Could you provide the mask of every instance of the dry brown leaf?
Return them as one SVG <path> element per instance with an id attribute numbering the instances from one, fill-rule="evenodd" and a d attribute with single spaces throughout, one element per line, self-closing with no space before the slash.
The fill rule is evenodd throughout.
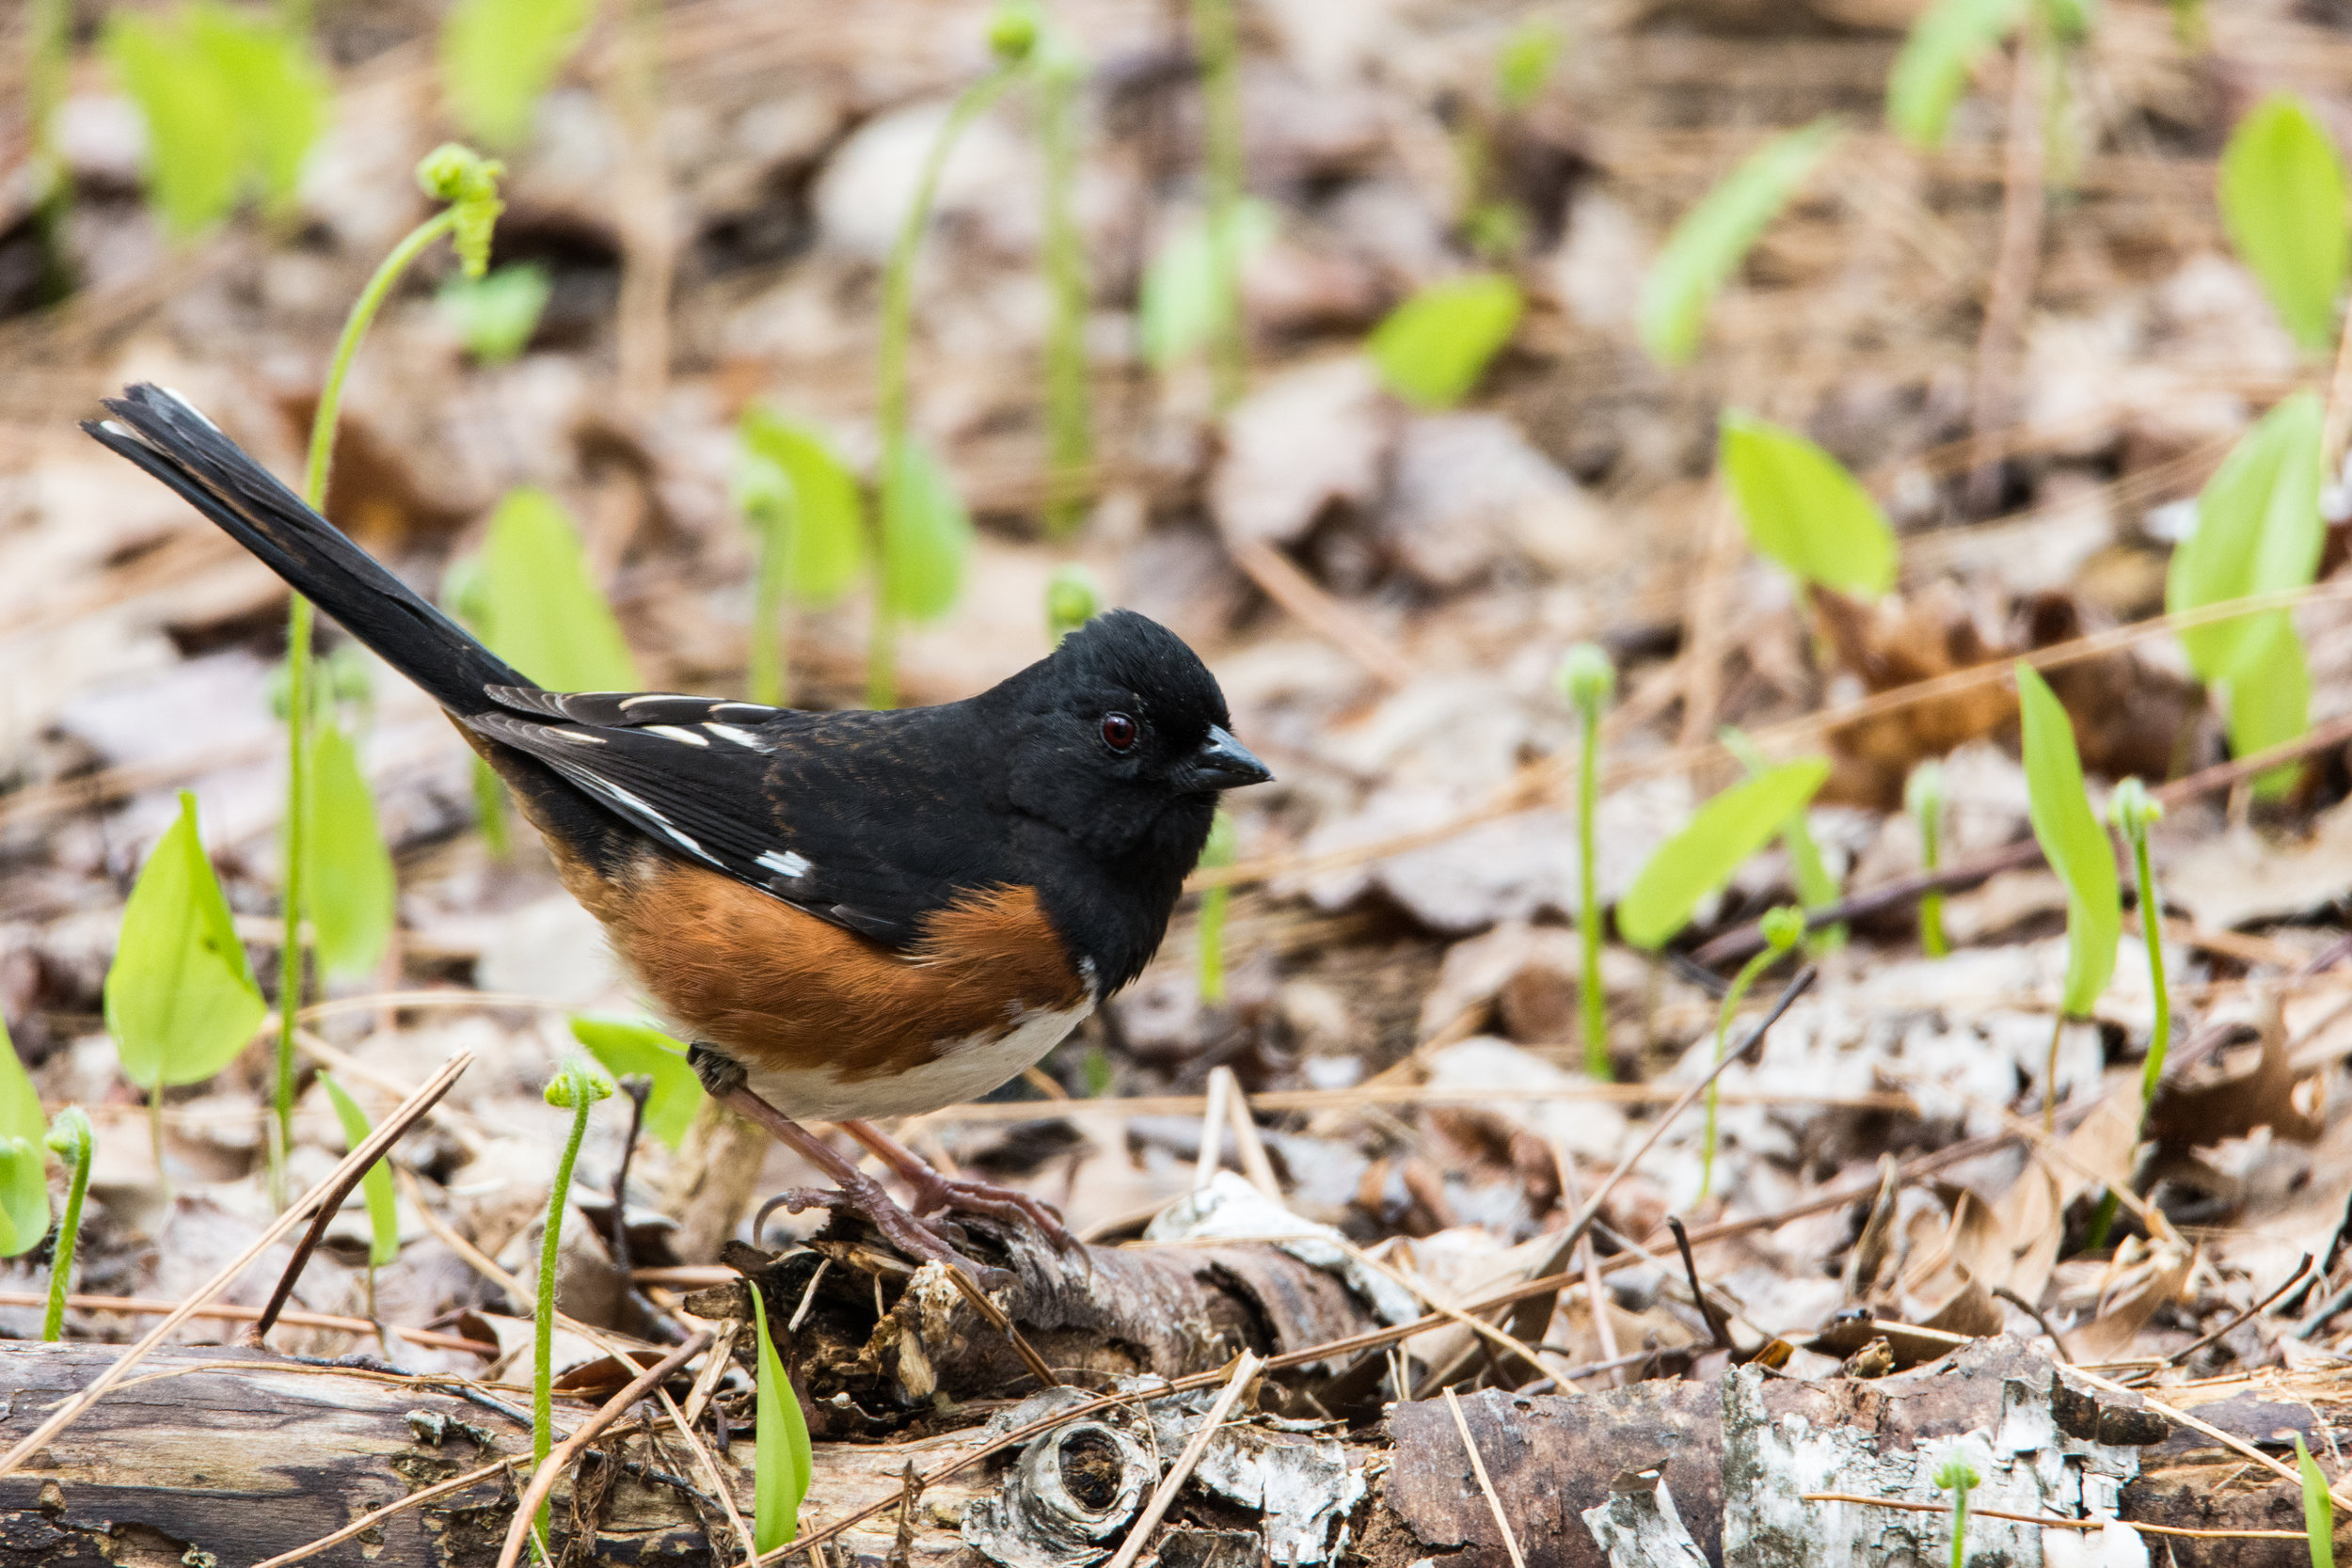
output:
<path id="1" fill-rule="evenodd" d="M 2096 1364 L 2122 1356 L 2157 1309 L 2180 1295 L 2196 1259 L 2193 1249 L 2176 1240 L 2160 1240 L 2150 1252 L 2134 1236 L 2118 1251 L 2117 1262 L 2102 1291 L 2100 1310 L 2090 1323 L 2069 1333 L 2069 1347 L 2078 1360 Z"/>
<path id="2" fill-rule="evenodd" d="M 2267 1125 L 2280 1138 L 2310 1145 L 2317 1142 L 2325 1130 L 2324 1105 L 2315 1090 L 2310 1107 L 2296 1102 L 2298 1084 L 2288 1056 L 2279 1000 L 2271 994 L 2258 1007 L 2259 1050 L 2249 1069 L 2242 1051 L 2181 1083 L 2167 1084 L 2148 1115 L 2149 1134 L 2158 1142 L 2174 1147 L 2210 1146 Z"/>
<path id="3" fill-rule="evenodd" d="M 1940 582 L 1914 595 L 1867 604 L 1818 587 L 1811 592 L 1816 615 L 1837 664 L 1857 675 L 1871 693 L 1891 690 L 2001 658 L 2006 651 L 1987 643 L 1955 588 Z M 1835 738 L 1839 768 L 1823 798 L 1891 811 L 1899 806 L 1903 782 L 1915 763 L 1991 733 L 2009 721 L 2015 711 L 2015 695 L 2002 685 L 1993 683 L 1839 729 Z"/>

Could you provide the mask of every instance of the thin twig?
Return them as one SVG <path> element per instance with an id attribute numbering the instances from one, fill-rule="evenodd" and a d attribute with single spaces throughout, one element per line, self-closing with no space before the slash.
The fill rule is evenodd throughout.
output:
<path id="1" fill-rule="evenodd" d="M 2235 1453 L 2265 1468 L 2299 1493 L 2303 1483 L 2301 1475 L 2242 1439 L 2149 1395 L 2144 1389 L 2131 1389 L 2078 1366 L 2069 1370 L 2070 1373 L 2106 1391 L 2122 1396 L 2139 1398 L 2146 1409 L 2216 1441 Z M 2352 1496 L 2333 1488 L 2328 1493 L 2338 1510 L 2352 1509 Z"/>
<path id="2" fill-rule="evenodd" d="M 315 1204 L 315 1217 L 290 1259 L 262 1311 L 245 1336 L 246 1344 L 262 1347 L 329 1225 L 338 1217 L 342 1204 L 376 1163 L 355 1165 L 347 1159 L 320 1189 L 326 1195 Z M 406 1101 L 381 1123 L 368 1144 L 379 1144 L 386 1152 L 425 1116 L 440 1094 L 425 1097 L 421 1092 Z M 455 1082 L 453 1074 L 440 1084 L 442 1093 Z"/>
<path id="3" fill-rule="evenodd" d="M 1415 673 L 1412 665 L 1396 653 L 1391 641 L 1363 623 L 1355 612 L 1329 594 L 1272 545 L 1257 540 L 1229 542 L 1229 552 L 1235 564 L 1264 594 L 1311 631 L 1336 646 L 1385 686 L 1396 689 L 1409 683 Z"/>
<path id="4" fill-rule="evenodd" d="M 2265 1539 L 2304 1541 L 2305 1531 L 2204 1529 L 2159 1525 L 2125 1519 L 2074 1519 L 2021 1513 L 1979 1506 L 1971 1502 L 1969 1515 L 2052 1528 L 2099 1531 L 2117 1522 L 2139 1532 L 2193 1539 Z M 1799 1501 L 1846 1503 L 1919 1513 L 1949 1514 L 1953 1509 L 1945 1504 L 1842 1493 L 1801 1493 Z"/>
<path id="5" fill-rule="evenodd" d="M 1514 1568 L 1526 1568 L 1526 1561 L 1515 1533 L 1506 1516 L 1454 1391 L 1450 1386 L 1444 1391 L 1444 1398 L 1467 1450 L 1474 1475 L 1502 1538 Z"/>
<path id="6" fill-rule="evenodd" d="M 537 1467 L 516 1508 L 498 1561 L 498 1568 L 514 1568 L 542 1504 L 548 1499 L 561 1475 L 576 1460 L 587 1444 L 690 1359 L 701 1354 L 712 1341 L 712 1331 L 704 1328 L 644 1371 L 603 1404 Z"/>
<path id="7" fill-rule="evenodd" d="M 2230 1322 L 2166 1356 L 2160 1366 L 2177 1366 L 2198 1352 L 2217 1341 L 2245 1323 L 2257 1317 L 2286 1295 L 2304 1276 L 2312 1266 L 2313 1257 L 2307 1252 L 2302 1255 L 2296 1270 L 2277 1288 L 2256 1304 L 2233 1318 Z"/>
<path id="8" fill-rule="evenodd" d="M 252 1262 L 304 1218 L 326 1191 L 347 1174 L 363 1171 L 384 1155 L 409 1119 L 409 1106 L 428 1106 L 444 1095 L 474 1059 L 471 1051 L 461 1051 L 338 1165 L 326 1180 L 288 1208 L 242 1252 L 127 1350 L 81 1392 L 65 1400 L 48 1418 L 0 1457 L 0 1477 L 13 1473 L 57 1436 L 194 1313 L 234 1282 Z"/>
<path id="9" fill-rule="evenodd" d="M 492 1357 L 501 1354 L 497 1345 L 440 1332 L 317 1312 L 290 1310 L 279 1313 L 279 1323 L 373 1337 L 380 1330 L 421 1346 L 463 1351 Z M 176 1310 L 183 1304 L 160 1299 L 75 1294 L 66 1297 L 67 1306 L 76 1310 L 130 1315 L 160 1316 Z M 250 1306 L 215 1303 L 190 1312 L 193 1319 L 231 1322 L 251 1322 L 259 1318 L 261 1309 Z M 45 1293 L 0 1291 L 0 1306 L 40 1307 L 47 1304 Z"/>
<path id="10" fill-rule="evenodd" d="M 942 1265 L 955 1288 L 984 1320 L 1006 1336 L 1027 1370 L 1047 1388 L 1063 1386 L 1064 1383 L 997 1304 L 979 1289 L 961 1268 L 951 1263 Z"/>
<path id="11" fill-rule="evenodd" d="M 1105 1568 L 1134 1568 L 1151 1535 L 1167 1513 L 1183 1485 L 1187 1481 L 1237 1400 L 1253 1384 L 1265 1363 L 1247 1349 L 1238 1354 L 1223 1387 L 1198 1428 L 1160 1482 Z"/>
<path id="12" fill-rule="evenodd" d="M 1679 1215 L 1670 1215 L 1666 1220 L 1684 1267 L 1693 1300 L 1716 1346 L 1727 1353 L 1735 1349 L 1726 1326 L 1708 1299 L 1697 1269 L 1686 1227 Z"/>
<path id="13" fill-rule="evenodd" d="M 2072 1364 L 2074 1359 L 2062 1338 L 2039 1307 L 2008 1286 L 2004 1284 L 1991 1287 L 1990 1294 L 2017 1307 L 2026 1313 L 2051 1340 L 2061 1364 Z"/>
<path id="14" fill-rule="evenodd" d="M 1597 1249 L 1589 1234 L 1576 1243 L 1577 1260 L 1581 1269 L 1597 1343 L 1603 1362 L 1616 1363 L 1621 1357 L 1599 1270 Z M 1557 1140 L 1549 1140 L 1565 1196 L 1572 1211 L 1583 1202 L 1572 1158 Z M 1624 1368 L 1613 1365 L 1608 1369 L 1612 1387 L 1624 1386 Z"/>

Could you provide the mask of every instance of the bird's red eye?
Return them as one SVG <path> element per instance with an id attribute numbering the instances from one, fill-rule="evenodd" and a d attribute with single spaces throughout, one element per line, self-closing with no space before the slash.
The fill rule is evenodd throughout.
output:
<path id="1" fill-rule="evenodd" d="M 1126 713 L 1114 711 L 1104 715 L 1101 723 L 1101 734 L 1105 744 L 1116 752 L 1124 752 L 1130 750 L 1136 740 L 1138 732 L 1136 721 Z"/>

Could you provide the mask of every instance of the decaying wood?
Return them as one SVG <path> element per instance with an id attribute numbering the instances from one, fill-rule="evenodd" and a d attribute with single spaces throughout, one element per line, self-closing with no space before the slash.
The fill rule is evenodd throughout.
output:
<path id="1" fill-rule="evenodd" d="M 1105 1375 L 1181 1376 L 1221 1367 L 1245 1349 L 1265 1356 L 1310 1348 L 1383 1325 L 1369 1304 L 1333 1274 L 1266 1243 L 1056 1250 L 1024 1227 L 1000 1231 L 973 1224 L 976 1256 L 995 1265 L 980 1282 L 1053 1370 L 1097 1387 Z M 760 1283 L 771 1324 L 802 1326 L 778 1337 L 810 1399 L 812 1432 L 818 1436 L 880 1435 L 942 1396 L 957 1402 L 1033 1392 L 1040 1386 L 1007 1336 L 989 1326 L 936 1265 L 914 1272 L 905 1259 L 856 1243 L 818 1240 L 816 1248 L 771 1259 L 748 1247 L 731 1245 L 725 1258 Z M 703 1318 L 750 1317 L 741 1283 L 690 1295 L 687 1309 Z"/>
<path id="2" fill-rule="evenodd" d="M 1806 1491 L 1837 1491 L 1915 1501 L 1949 1501 L 1929 1479 L 1947 1448 L 1973 1434 L 1997 1465 L 1975 1501 L 2031 1515 L 2113 1512 L 2125 1520 L 2210 1529 L 2276 1530 L 2300 1522 L 2300 1496 L 2204 1437 L 2178 1432 L 2153 1413 L 2081 1386 L 2021 1340 L 1980 1340 L 1950 1357 L 1895 1377 L 1807 1382 L 1745 1368 L 1718 1382 L 1650 1382 L 1586 1396 L 1518 1398 L 1488 1391 L 1461 1404 L 1529 1563 L 1595 1568 L 1610 1563 L 1585 1516 L 1625 1536 L 1635 1527 L 1626 1497 L 1651 1489 L 1639 1473 L 1655 1468 L 1702 1558 L 1743 1568 L 1827 1568 L 1941 1557 L 1949 1544 L 1946 1516 L 1801 1501 Z M 1406 1562 L 1435 1555 L 1461 1568 L 1509 1568 L 1509 1559 L 1445 1403 L 1422 1401 L 1393 1407 L 1387 1423 L 1394 1452 L 1375 1529 L 1404 1532 L 1379 1541 L 1375 1560 Z M 2320 1450 L 2352 1416 L 2352 1381 L 2282 1377 L 2168 1389 L 2165 1396 L 2212 1424 L 2258 1444 L 2290 1443 L 2296 1433 Z M 2302 1563 L 2299 1542 L 2169 1540 L 2180 1568 Z M 1971 1523 L 1971 1553 L 2002 1553 L 2012 1568 L 2043 1561 L 2040 1529 L 1983 1518 Z"/>

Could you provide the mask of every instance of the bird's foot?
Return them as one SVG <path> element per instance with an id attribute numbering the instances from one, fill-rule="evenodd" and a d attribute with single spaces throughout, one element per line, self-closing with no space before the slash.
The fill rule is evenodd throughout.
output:
<path id="1" fill-rule="evenodd" d="M 796 1214 L 811 1209 L 844 1210 L 867 1219 L 889 1243 L 902 1253 L 918 1260 L 943 1262 L 977 1276 L 977 1268 L 955 1249 L 937 1230 L 896 1201 L 874 1180 L 861 1175 L 855 1182 L 844 1181 L 838 1190 L 798 1188 L 778 1193 L 762 1205 L 754 1220 L 753 1234 L 758 1236 L 770 1215 L 780 1208 Z"/>
<path id="2" fill-rule="evenodd" d="M 981 1214 L 1009 1225 L 1025 1220 L 1060 1252 L 1080 1244 L 1053 1209 L 1025 1191 L 987 1181 L 945 1175 L 919 1156 L 866 1121 L 843 1121 L 839 1126 L 881 1160 L 913 1190 L 914 1213 L 961 1212 Z"/>

